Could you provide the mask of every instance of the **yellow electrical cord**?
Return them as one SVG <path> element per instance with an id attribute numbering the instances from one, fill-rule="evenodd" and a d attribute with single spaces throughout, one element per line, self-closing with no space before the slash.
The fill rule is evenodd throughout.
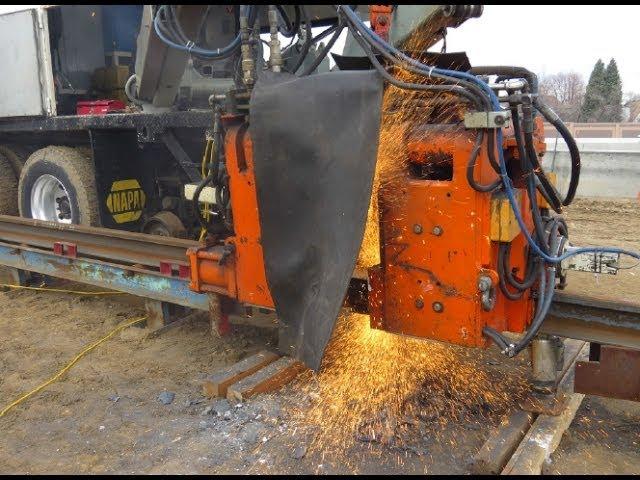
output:
<path id="1" fill-rule="evenodd" d="M 34 287 L 25 286 L 8 284 L 0 284 L 0 287 L 4 287 L 16 289 L 21 289 L 41 291 L 46 291 L 62 293 L 66 293 L 82 295 L 112 295 L 127 294 L 127 292 L 113 291 L 102 291 L 96 292 L 78 291 L 52 288 Z"/>
<path id="2" fill-rule="evenodd" d="M 23 395 L 13 402 L 8 405 L 0 411 L 0 417 L 3 417 L 6 413 L 19 404 L 33 395 L 39 392 L 46 387 L 60 378 L 78 362 L 83 356 L 120 331 L 128 327 L 141 322 L 147 319 L 147 315 L 143 317 L 137 318 L 118 326 L 105 336 L 87 347 L 74 357 L 72 361 L 70 362 L 55 375 L 39 386 L 27 393 Z"/>

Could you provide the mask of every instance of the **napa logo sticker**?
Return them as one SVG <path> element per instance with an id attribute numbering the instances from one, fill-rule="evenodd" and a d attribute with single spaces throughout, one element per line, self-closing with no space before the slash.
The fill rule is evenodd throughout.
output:
<path id="1" fill-rule="evenodd" d="M 138 181 L 134 179 L 120 180 L 116 181 L 112 184 L 110 192 L 106 200 L 106 204 L 116 223 L 118 224 L 136 221 L 140 218 L 146 201 L 146 197 Z"/>

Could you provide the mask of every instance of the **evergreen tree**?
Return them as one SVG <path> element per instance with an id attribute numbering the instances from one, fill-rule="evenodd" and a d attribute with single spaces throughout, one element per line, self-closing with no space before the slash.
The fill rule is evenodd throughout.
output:
<path id="1" fill-rule="evenodd" d="M 580 120 L 586 122 L 597 122 L 602 116 L 605 105 L 607 101 L 605 82 L 605 66 L 601 59 L 598 59 L 590 76 L 586 89 L 584 100 L 581 111 Z"/>
<path id="2" fill-rule="evenodd" d="M 615 59 L 612 58 L 607 67 L 604 74 L 604 82 L 606 102 L 604 106 L 602 120 L 599 121 L 610 122 L 620 122 L 622 119 L 622 84 L 621 80 Z"/>

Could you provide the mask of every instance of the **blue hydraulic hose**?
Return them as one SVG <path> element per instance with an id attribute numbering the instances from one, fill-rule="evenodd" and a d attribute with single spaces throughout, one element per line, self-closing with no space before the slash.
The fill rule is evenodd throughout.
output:
<path id="1" fill-rule="evenodd" d="M 233 52 L 241 44 L 240 34 L 238 34 L 228 46 L 214 50 L 206 50 L 196 46 L 192 41 L 190 45 L 181 45 L 174 42 L 165 36 L 159 27 L 159 15 L 156 14 L 153 21 L 154 30 L 159 38 L 165 43 L 173 48 L 190 53 L 194 53 L 205 57 L 214 58 L 219 58 L 227 56 Z"/>

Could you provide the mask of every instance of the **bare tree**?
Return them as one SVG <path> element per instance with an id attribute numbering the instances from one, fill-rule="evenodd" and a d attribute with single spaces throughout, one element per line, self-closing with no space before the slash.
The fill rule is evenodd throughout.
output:
<path id="1" fill-rule="evenodd" d="M 580 111 L 585 92 L 585 84 L 581 75 L 574 72 L 558 72 L 560 73 L 545 76 L 541 78 L 539 85 L 540 94 L 545 102 L 555 110 L 564 121 L 579 121 Z"/>
<path id="2" fill-rule="evenodd" d="M 624 114 L 623 121 L 634 122 L 640 122 L 640 94 L 633 92 L 629 91 L 624 93 L 623 98 L 623 110 Z"/>

